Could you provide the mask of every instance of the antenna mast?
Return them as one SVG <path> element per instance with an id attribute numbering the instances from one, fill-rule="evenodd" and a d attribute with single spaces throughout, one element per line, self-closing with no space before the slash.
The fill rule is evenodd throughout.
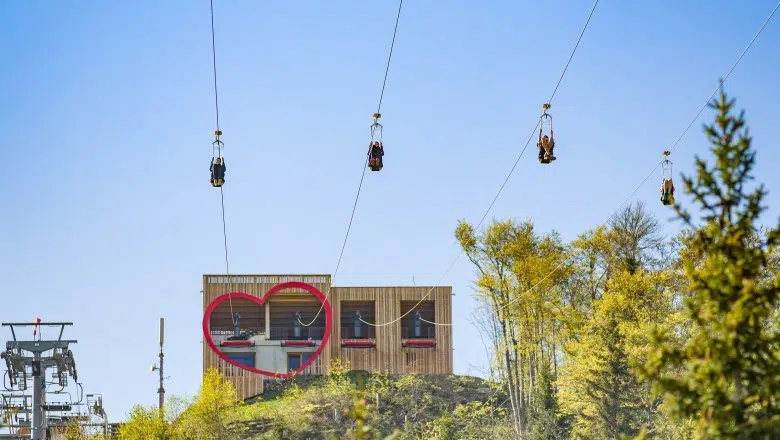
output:
<path id="1" fill-rule="evenodd" d="M 160 346 L 159 361 L 160 359 L 159 376 L 159 387 L 158 391 L 159 397 L 159 405 L 160 417 L 162 418 L 164 414 L 163 411 L 165 390 L 164 389 L 163 361 L 164 359 L 163 349 L 164 339 L 164 318 L 161 317 L 160 319 L 159 342 Z"/>

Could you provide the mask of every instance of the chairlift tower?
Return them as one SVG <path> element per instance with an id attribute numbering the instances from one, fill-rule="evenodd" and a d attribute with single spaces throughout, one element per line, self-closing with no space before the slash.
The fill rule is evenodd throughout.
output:
<path id="1" fill-rule="evenodd" d="M 73 354 L 68 347 L 77 340 L 63 340 L 62 336 L 66 326 L 73 326 L 71 322 L 34 322 L 32 323 L 2 323 L 2 326 L 10 328 L 13 339 L 6 342 L 5 351 L 0 353 L 0 358 L 4 359 L 8 369 L 8 373 L 12 386 L 19 385 L 19 389 L 26 389 L 28 366 L 33 378 L 31 440 L 45 440 L 46 431 L 45 402 L 45 373 L 47 368 L 56 368 L 59 380 L 62 385 L 66 375 L 70 375 L 77 383 L 77 374 Z M 40 336 L 38 340 L 18 340 L 15 327 L 60 327 L 58 338 L 54 340 L 42 340 Z M 22 383 L 17 383 L 21 376 Z M 52 353 L 44 356 L 47 351 Z"/>

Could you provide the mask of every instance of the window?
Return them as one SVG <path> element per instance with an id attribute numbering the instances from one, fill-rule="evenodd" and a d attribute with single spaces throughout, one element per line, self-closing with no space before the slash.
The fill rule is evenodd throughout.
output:
<path id="1" fill-rule="evenodd" d="M 431 323 L 435 321 L 435 301 L 425 301 L 421 302 L 415 301 L 401 301 L 401 313 L 403 317 L 401 320 L 401 339 L 435 339 L 435 326 Z"/>
<path id="2" fill-rule="evenodd" d="M 287 365 L 288 371 L 294 371 L 298 369 L 300 367 L 301 363 L 301 357 L 299 353 L 290 353 L 288 354 Z"/>
<path id="3" fill-rule="evenodd" d="M 375 305 L 374 301 L 343 301 L 339 303 L 341 317 L 340 321 L 341 339 L 375 339 L 375 327 L 367 325 L 364 322 L 376 322 L 375 313 Z"/>
<path id="4" fill-rule="evenodd" d="M 303 295 L 300 300 L 292 301 L 285 299 L 272 299 L 268 302 L 270 309 L 270 340 L 322 340 L 325 330 L 325 313 L 320 313 L 321 304 L 314 296 L 309 299 L 304 297 L 311 295 Z"/>
<path id="5" fill-rule="evenodd" d="M 307 352 L 305 353 L 288 353 L 287 361 L 287 365 L 288 371 L 294 371 L 298 369 L 302 365 L 312 357 L 312 353 Z"/>
<path id="6" fill-rule="evenodd" d="M 255 357 L 254 353 L 224 353 L 227 357 L 234 361 L 247 366 L 254 368 L 255 366 Z"/>

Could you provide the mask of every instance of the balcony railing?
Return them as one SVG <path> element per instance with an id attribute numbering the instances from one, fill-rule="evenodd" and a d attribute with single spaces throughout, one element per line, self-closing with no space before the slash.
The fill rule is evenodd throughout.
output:
<path id="1" fill-rule="evenodd" d="M 235 332 L 235 328 L 217 327 L 210 327 L 210 334 L 213 336 L 233 336 Z M 241 334 L 242 333 L 250 332 L 255 335 L 260 335 L 265 334 L 265 328 L 248 328 L 240 327 Z"/>
<path id="2" fill-rule="evenodd" d="M 375 339 L 376 329 L 375 327 L 367 326 L 361 326 L 358 332 L 354 326 L 349 326 L 345 327 L 341 327 L 341 339 Z"/>
<path id="3" fill-rule="evenodd" d="M 293 340 L 298 339 L 305 340 L 309 339 L 316 340 L 321 340 L 324 334 L 324 327 L 310 327 L 300 326 L 300 336 L 296 338 L 295 328 L 291 326 L 289 327 L 270 327 L 270 340 Z"/>
<path id="4" fill-rule="evenodd" d="M 435 327 L 431 326 L 432 327 L 422 327 L 420 330 L 420 336 L 415 336 L 414 329 L 413 327 L 401 327 L 401 335 L 402 339 L 414 339 L 418 338 L 423 339 L 435 339 L 436 335 L 435 331 Z"/>
<path id="5" fill-rule="evenodd" d="M 210 331 L 211 336 L 214 343 L 219 345 L 223 341 L 229 340 L 233 338 L 235 333 L 234 330 L 219 329 L 215 329 L 211 328 Z M 241 337 L 237 339 L 248 340 L 255 336 L 261 336 L 265 335 L 265 330 L 253 330 L 247 331 L 247 329 L 241 329 Z"/>

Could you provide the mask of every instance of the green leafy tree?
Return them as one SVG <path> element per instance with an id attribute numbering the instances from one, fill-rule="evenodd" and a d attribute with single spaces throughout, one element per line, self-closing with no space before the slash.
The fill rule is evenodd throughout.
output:
<path id="1" fill-rule="evenodd" d="M 218 370 L 213 368 L 206 371 L 204 375 L 201 388 L 194 401 L 177 419 L 175 423 L 175 431 L 177 438 L 191 440 L 229 440 L 237 437 L 236 427 L 229 426 L 229 418 L 239 402 L 235 388 L 232 383 L 221 375 Z"/>
<path id="2" fill-rule="evenodd" d="M 529 431 L 528 409 L 533 403 L 540 366 L 548 361 L 556 368 L 559 333 L 562 325 L 563 303 L 558 286 L 571 272 L 564 256 L 565 249 L 556 233 L 537 235 L 531 221 L 519 223 L 511 220 L 495 221 L 480 234 L 468 223 L 461 221 L 456 228 L 455 234 L 469 259 L 478 270 L 477 294 L 490 309 L 493 350 L 495 354 L 498 376 L 506 383 L 509 396 L 510 414 L 516 438 L 526 438 Z"/>
<path id="3" fill-rule="evenodd" d="M 658 347 L 651 354 L 643 371 L 666 396 L 668 405 L 680 420 L 696 418 L 696 437 L 710 439 L 775 438 L 780 431 L 780 329 L 777 317 L 780 282 L 769 266 L 772 251 L 780 241 L 780 229 L 776 227 L 758 235 L 755 223 L 763 209 L 761 203 L 766 194 L 762 184 L 750 192 L 748 185 L 756 158 L 745 124 L 743 111 L 737 117 L 732 114 L 733 103 L 721 89 L 720 96 L 709 105 L 718 111 L 714 123 L 705 127 L 716 162 L 712 165 L 697 157 L 695 178 L 684 177 L 685 188 L 703 212 L 703 223 L 688 242 L 690 258 L 685 261 L 684 268 L 690 291 L 686 300 L 687 314 L 691 321 L 690 337 L 682 347 L 673 342 L 674 335 L 661 329 L 654 335 Z M 679 216 L 691 227 L 695 227 L 690 214 L 677 204 L 675 208 Z"/>
<path id="4" fill-rule="evenodd" d="M 662 235 L 659 221 L 646 210 L 644 203 L 640 201 L 627 206 L 611 217 L 609 223 L 610 227 L 608 237 L 610 241 L 608 258 L 615 270 L 625 270 L 632 274 L 641 269 L 647 269 L 663 265 L 663 260 L 659 259 L 663 252 L 666 245 Z"/>
<path id="5" fill-rule="evenodd" d="M 134 405 L 130 411 L 129 420 L 120 426 L 118 436 L 118 440 L 168 440 L 173 438 L 170 424 L 161 416 L 158 408 L 153 406 L 148 408 L 140 405 Z"/>

